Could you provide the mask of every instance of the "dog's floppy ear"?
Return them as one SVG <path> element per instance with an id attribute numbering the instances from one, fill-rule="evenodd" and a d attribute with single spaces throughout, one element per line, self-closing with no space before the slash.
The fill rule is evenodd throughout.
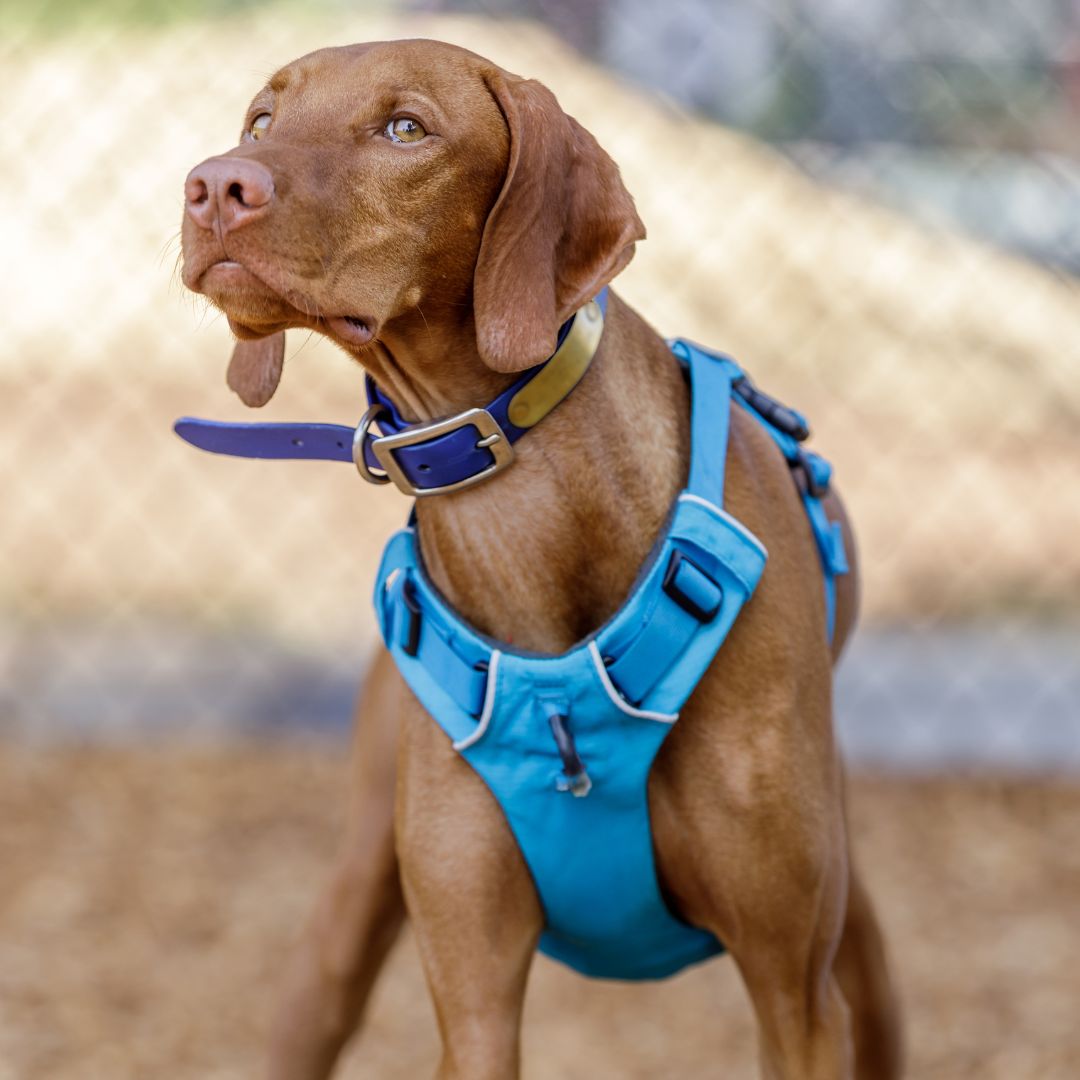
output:
<path id="1" fill-rule="evenodd" d="M 285 343 L 285 335 L 283 331 L 263 337 L 254 338 L 230 320 L 230 325 L 237 334 L 245 333 L 245 337 L 236 342 L 227 371 L 227 384 L 248 407 L 261 407 L 271 399 L 279 383 L 283 366 Z"/>
<path id="2" fill-rule="evenodd" d="M 486 80 L 507 121 L 510 137 L 509 161 L 503 187 L 486 221 L 474 275 L 474 312 L 479 353 L 487 365 L 501 372 L 521 371 L 544 360 L 554 351 L 559 325 L 623 269 L 645 231 L 614 162 L 579 124 L 563 112 L 553 94 L 540 83 L 497 72 Z"/>

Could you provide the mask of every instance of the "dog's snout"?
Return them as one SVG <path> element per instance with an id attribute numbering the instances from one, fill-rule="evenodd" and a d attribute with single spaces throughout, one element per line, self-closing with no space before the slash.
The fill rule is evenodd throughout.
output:
<path id="1" fill-rule="evenodd" d="M 208 159 L 190 172 L 185 183 L 186 214 L 198 225 L 208 230 L 219 229 L 223 233 L 239 228 L 264 214 L 268 210 L 274 195 L 273 177 L 266 167 L 255 161 L 239 158 L 222 157 Z"/>

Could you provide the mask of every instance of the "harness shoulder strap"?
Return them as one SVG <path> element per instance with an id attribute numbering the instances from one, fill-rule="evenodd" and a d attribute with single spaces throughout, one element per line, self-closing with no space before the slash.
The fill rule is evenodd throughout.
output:
<path id="1" fill-rule="evenodd" d="M 678 339 L 670 343 L 672 353 L 688 371 L 691 385 L 691 456 L 688 492 L 719 507 L 723 506 L 724 481 L 729 430 L 730 405 L 732 381 L 742 373 L 737 365 L 728 358 L 708 352 L 685 340 Z"/>
<path id="2" fill-rule="evenodd" d="M 691 391 L 691 458 L 688 488 L 680 495 L 661 556 L 665 564 L 657 569 L 659 587 L 643 590 L 637 618 L 623 620 L 630 624 L 626 633 L 617 635 L 607 661 L 607 673 L 624 696 L 633 704 L 640 704 L 667 679 L 685 656 L 694 668 L 702 659 L 688 657 L 694 642 L 712 642 L 704 663 L 709 661 L 727 633 L 719 629 L 753 591 L 767 558 L 760 541 L 722 509 L 733 381 L 742 375 L 735 363 L 680 339 L 670 343 L 673 354 L 688 371 Z M 677 695 L 654 707 L 677 711 L 696 681 L 696 677 Z M 634 610 L 634 599 L 623 611 L 629 614 Z"/>

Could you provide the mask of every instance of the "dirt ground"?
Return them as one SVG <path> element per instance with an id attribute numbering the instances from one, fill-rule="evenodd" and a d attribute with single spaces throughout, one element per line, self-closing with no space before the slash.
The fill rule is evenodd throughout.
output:
<path id="1" fill-rule="evenodd" d="M 44 750 L 0 745 L 0 1080 L 251 1077 L 256 1075 L 279 970 L 334 853 L 343 817 L 345 765 L 336 747 L 296 746 L 183 749 L 166 746 L 139 750 Z M 853 785 L 855 827 L 869 878 L 879 898 L 906 1001 L 914 1078 L 1028 1080 L 1075 1077 L 1080 1061 L 1080 846 L 1080 788 L 1028 782 L 862 778 Z M 661 985 L 629 986 L 586 982 L 540 958 L 534 971 L 526 1020 L 526 1078 L 753 1077 L 754 1047 L 750 1016 L 731 960 L 717 960 Z M 432 1075 L 438 1044 L 413 943 L 404 940 L 377 992 L 368 1027 L 349 1055 L 344 1077 L 398 1080 Z"/>

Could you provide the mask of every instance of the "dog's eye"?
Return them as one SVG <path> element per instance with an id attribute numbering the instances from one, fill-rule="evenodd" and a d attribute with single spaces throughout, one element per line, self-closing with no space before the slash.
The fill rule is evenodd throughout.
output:
<path id="1" fill-rule="evenodd" d="M 268 130 L 271 122 L 271 114 L 264 112 L 254 117 L 249 126 L 248 134 L 252 139 L 257 140 L 261 138 Z"/>
<path id="2" fill-rule="evenodd" d="M 416 142 L 424 138 L 427 133 L 420 123 L 414 119 L 405 117 L 400 117 L 389 122 L 384 130 L 385 135 L 394 142 L 405 143 Z"/>

